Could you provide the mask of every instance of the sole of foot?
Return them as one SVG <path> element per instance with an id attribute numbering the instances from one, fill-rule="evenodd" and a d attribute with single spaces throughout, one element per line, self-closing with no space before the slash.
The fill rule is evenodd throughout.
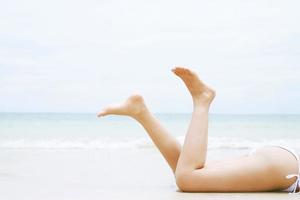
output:
<path id="1" fill-rule="evenodd" d="M 134 94 L 127 98 L 126 101 L 120 104 L 115 105 L 111 105 L 106 107 L 96 115 L 99 117 L 101 117 L 109 115 L 125 115 L 133 117 L 137 117 L 147 110 L 144 100 L 142 96 L 138 94 Z"/>
<path id="2" fill-rule="evenodd" d="M 216 94 L 214 90 L 203 83 L 198 76 L 197 73 L 185 67 L 176 67 L 172 69 L 172 72 L 180 78 L 184 82 L 190 93 L 194 101 L 195 102 L 204 103 L 208 103 L 210 104 L 214 98 Z"/>

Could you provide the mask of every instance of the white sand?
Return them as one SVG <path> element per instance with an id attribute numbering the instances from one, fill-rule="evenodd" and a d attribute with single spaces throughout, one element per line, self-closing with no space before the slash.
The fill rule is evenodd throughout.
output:
<path id="1" fill-rule="evenodd" d="M 52 199 L 58 200 L 99 199 L 164 199 L 164 200 L 173 199 L 177 200 L 182 199 L 186 200 L 193 199 L 299 199 L 300 195 L 291 195 L 284 193 L 184 193 L 178 192 L 171 171 L 156 149 L 136 149 L 70 150 L 0 150 L 0 199 L 7 200 L 33 200 L 37 199 L 41 200 Z M 223 156 L 222 152 L 218 152 L 218 157 Z"/>

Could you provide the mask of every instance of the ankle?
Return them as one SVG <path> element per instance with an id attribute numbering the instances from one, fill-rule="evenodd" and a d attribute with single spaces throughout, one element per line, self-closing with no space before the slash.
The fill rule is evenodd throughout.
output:
<path id="1" fill-rule="evenodd" d="M 199 106 L 203 105 L 205 106 L 209 106 L 213 100 L 215 96 L 215 91 L 210 89 L 207 89 L 207 90 L 197 95 L 192 95 L 192 97 L 194 104 L 195 105 Z"/>
<path id="2" fill-rule="evenodd" d="M 198 98 L 193 98 L 193 102 L 194 108 L 199 108 L 197 107 L 205 108 L 209 108 L 211 103 L 211 101 L 209 100 Z"/>
<path id="3" fill-rule="evenodd" d="M 143 108 L 138 112 L 133 115 L 131 115 L 131 117 L 138 121 L 143 121 L 150 113 L 150 111 L 146 108 L 148 107 L 145 107 Z"/>
<path id="4" fill-rule="evenodd" d="M 210 105 L 209 103 L 201 103 L 197 102 L 196 104 L 194 101 L 193 108 L 194 111 L 208 112 L 209 111 Z"/>

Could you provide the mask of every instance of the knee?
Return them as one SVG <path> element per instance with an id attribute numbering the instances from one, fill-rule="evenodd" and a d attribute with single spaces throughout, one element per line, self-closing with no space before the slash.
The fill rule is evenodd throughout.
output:
<path id="1" fill-rule="evenodd" d="M 193 186 L 192 175 L 191 177 L 192 173 L 193 172 L 181 171 L 176 171 L 175 173 L 176 183 L 177 187 L 183 192 L 193 192 Z"/>

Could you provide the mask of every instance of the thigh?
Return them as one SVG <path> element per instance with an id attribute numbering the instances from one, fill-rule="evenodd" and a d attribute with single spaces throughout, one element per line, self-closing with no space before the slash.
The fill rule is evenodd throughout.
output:
<path id="1" fill-rule="evenodd" d="M 293 181 L 285 179 L 285 176 L 296 170 L 294 161 L 288 152 L 286 152 L 276 149 L 264 149 L 250 156 L 246 156 L 228 161 L 220 162 L 213 164 L 213 163 L 206 167 L 194 171 L 191 179 L 193 191 L 220 192 L 248 192 L 271 191 L 284 189 L 293 183 Z"/>

